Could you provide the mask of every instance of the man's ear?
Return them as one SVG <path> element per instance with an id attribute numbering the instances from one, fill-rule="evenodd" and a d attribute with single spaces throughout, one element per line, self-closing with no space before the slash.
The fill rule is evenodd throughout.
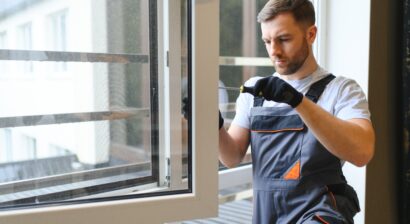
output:
<path id="1" fill-rule="evenodd" d="M 308 43 L 313 44 L 314 40 L 315 41 L 317 33 L 317 27 L 315 25 L 311 25 L 313 26 L 308 27 L 306 31 L 306 36 Z"/>

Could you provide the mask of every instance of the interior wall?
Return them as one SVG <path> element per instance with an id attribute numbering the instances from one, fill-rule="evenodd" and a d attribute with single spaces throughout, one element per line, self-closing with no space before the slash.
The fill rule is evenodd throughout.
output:
<path id="1" fill-rule="evenodd" d="M 328 71 L 338 76 L 344 76 L 356 80 L 363 89 L 365 93 L 368 93 L 369 73 L 369 57 L 370 23 L 370 0 L 342 0 L 328 0 L 326 6 L 327 10 L 326 15 L 327 22 L 325 36 L 326 46 L 320 46 L 325 47 L 326 63 L 324 66 Z M 345 163 L 343 170 L 346 177 L 350 185 L 354 187 L 358 195 L 362 211 L 355 216 L 355 223 L 364 223 L 365 211 L 366 173 L 366 167 L 362 168 L 356 167 L 349 163 Z"/>

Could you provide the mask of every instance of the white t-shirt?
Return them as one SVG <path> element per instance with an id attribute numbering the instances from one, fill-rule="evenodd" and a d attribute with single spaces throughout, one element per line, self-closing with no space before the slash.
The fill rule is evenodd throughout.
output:
<path id="1" fill-rule="evenodd" d="M 317 103 L 319 105 L 324 109 L 340 119 L 346 120 L 355 118 L 370 119 L 370 114 L 366 97 L 360 86 L 353 80 L 340 76 L 338 76 L 328 84 Z M 236 104 L 236 114 L 232 124 L 234 124 L 244 128 L 250 129 L 250 111 L 253 106 L 254 98 L 250 93 L 241 93 L 237 99 Z M 301 93 L 306 94 L 312 84 L 325 77 L 330 73 L 320 67 L 312 74 L 301 80 L 285 80 L 292 86 Z M 272 101 L 265 100 L 263 106 L 266 107 L 289 107 L 289 105 Z M 244 86 L 254 86 L 257 80 L 261 79 L 263 77 L 254 77 L 245 82 Z M 276 72 L 273 76 L 280 76 Z"/>

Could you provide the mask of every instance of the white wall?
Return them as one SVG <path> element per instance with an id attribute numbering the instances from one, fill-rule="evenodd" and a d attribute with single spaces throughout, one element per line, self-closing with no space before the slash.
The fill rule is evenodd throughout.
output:
<path id="1" fill-rule="evenodd" d="M 368 88 L 369 66 L 369 52 L 370 30 L 370 0 L 342 0 L 327 0 L 327 10 L 326 45 L 325 49 L 326 55 L 326 63 L 324 67 L 334 74 L 352 78 L 356 80 L 367 94 Z M 356 190 L 358 194 L 362 211 L 355 218 L 355 223 L 364 223 L 366 168 L 357 168 L 350 164 L 346 163 L 343 169 L 348 181 Z"/>

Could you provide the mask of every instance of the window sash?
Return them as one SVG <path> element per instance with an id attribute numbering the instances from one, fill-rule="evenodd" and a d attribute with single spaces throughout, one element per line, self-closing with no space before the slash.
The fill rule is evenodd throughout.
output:
<path id="1" fill-rule="evenodd" d="M 191 0 L 192 14 L 193 18 L 192 25 L 192 55 L 193 59 L 192 68 L 192 108 L 192 146 L 193 150 L 192 159 L 192 166 L 193 189 L 192 193 L 184 193 L 168 196 L 145 199 L 135 199 L 88 203 L 81 205 L 68 205 L 59 207 L 30 209 L 16 211 L 0 212 L 0 220 L 10 224 L 21 223 L 39 224 L 44 223 L 95 223 L 108 224 L 113 222 L 121 224 L 129 223 L 130 220 L 139 220 L 145 223 L 161 223 L 217 215 L 217 150 L 209 150 L 217 148 L 217 125 L 208 121 L 217 119 L 217 113 L 209 113 L 209 111 L 217 111 L 216 104 L 217 93 L 218 55 L 218 32 L 219 0 L 213 0 L 203 1 Z M 168 10 L 162 5 L 163 1 L 158 1 L 160 10 Z M 166 63 L 160 59 L 159 65 L 164 68 Z M 176 4 L 176 0 L 169 3 Z"/>

